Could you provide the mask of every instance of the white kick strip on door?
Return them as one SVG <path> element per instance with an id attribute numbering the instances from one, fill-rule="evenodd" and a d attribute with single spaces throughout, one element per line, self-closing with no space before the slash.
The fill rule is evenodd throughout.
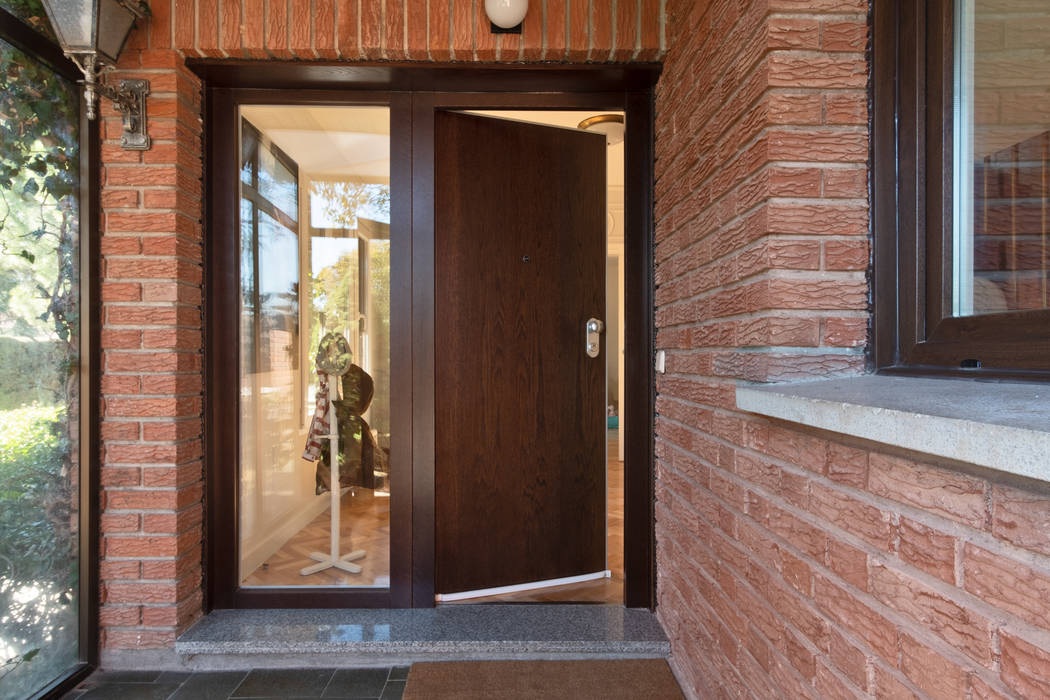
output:
<path id="1" fill-rule="evenodd" d="M 611 577 L 611 570 L 605 570 L 589 574 L 532 582 L 499 587 L 445 594 L 435 594 L 435 602 L 450 602 L 488 596 L 508 594 L 544 588 L 578 583 Z"/>

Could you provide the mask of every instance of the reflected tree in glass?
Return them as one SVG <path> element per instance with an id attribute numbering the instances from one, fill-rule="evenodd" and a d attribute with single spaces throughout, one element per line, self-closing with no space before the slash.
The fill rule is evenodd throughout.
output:
<path id="1" fill-rule="evenodd" d="M 79 261 L 78 160 L 79 99 L 75 86 L 23 53 L 0 40 L 0 665 L 0 698 L 23 698 L 59 677 L 78 662 L 78 590 L 79 310 Z"/>

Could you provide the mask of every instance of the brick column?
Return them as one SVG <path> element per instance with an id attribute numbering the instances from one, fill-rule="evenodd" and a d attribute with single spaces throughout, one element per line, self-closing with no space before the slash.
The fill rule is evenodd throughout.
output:
<path id="1" fill-rule="evenodd" d="M 102 241 L 102 376 L 101 611 L 102 647 L 108 651 L 124 649 L 170 649 L 177 634 L 200 615 L 202 599 L 202 275 L 200 83 L 174 51 L 131 48 L 122 58 L 120 69 L 111 79 L 146 78 L 152 83 L 148 109 L 151 150 L 126 152 L 120 146 L 121 118 L 108 103 L 103 108 Z"/>

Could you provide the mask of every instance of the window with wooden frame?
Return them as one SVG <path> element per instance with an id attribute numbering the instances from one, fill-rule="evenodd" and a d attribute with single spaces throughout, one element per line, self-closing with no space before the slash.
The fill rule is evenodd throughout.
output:
<path id="1" fill-rule="evenodd" d="M 874 246 L 874 361 L 878 371 L 1050 379 L 1050 4 L 1042 0 L 875 0 L 873 16 L 873 114 L 872 167 Z"/>

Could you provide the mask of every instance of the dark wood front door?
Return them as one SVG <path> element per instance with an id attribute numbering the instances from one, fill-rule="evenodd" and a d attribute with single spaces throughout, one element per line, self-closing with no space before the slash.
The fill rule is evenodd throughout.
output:
<path id="1" fill-rule="evenodd" d="M 595 573 L 605 569 L 605 338 L 602 334 L 598 357 L 587 356 L 584 329 L 589 318 L 604 320 L 605 228 L 605 137 L 573 130 L 442 111 L 435 113 L 435 424 L 436 592 L 445 594 Z"/>

